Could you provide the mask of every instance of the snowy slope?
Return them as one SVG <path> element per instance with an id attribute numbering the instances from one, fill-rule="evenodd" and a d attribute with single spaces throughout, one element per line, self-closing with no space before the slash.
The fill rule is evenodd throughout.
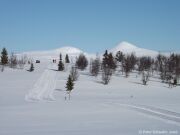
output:
<path id="1" fill-rule="evenodd" d="M 126 54 L 128 54 L 132 53 L 132 52 L 136 54 L 136 56 L 151 56 L 153 57 L 157 55 L 159 53 L 155 51 L 142 48 L 140 48 L 132 44 L 125 41 L 122 42 L 117 45 L 117 46 L 112 49 L 108 50 L 111 52 L 114 54 L 115 54 L 119 51 L 121 51 Z"/>

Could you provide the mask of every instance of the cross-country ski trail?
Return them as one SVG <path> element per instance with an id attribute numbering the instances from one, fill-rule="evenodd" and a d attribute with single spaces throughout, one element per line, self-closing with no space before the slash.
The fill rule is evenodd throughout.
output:
<path id="1" fill-rule="evenodd" d="M 36 82 L 33 87 L 28 93 L 25 97 L 26 100 L 29 101 L 33 101 L 46 100 L 51 101 L 56 99 L 53 97 L 53 93 L 56 86 L 57 74 L 57 72 L 52 69 L 55 69 L 56 68 L 54 64 L 50 64 L 45 70 L 40 77 Z"/>

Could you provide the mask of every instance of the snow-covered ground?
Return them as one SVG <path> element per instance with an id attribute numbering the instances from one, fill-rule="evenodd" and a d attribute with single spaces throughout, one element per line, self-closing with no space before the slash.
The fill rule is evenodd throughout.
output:
<path id="1" fill-rule="evenodd" d="M 141 76 L 136 76 L 136 74 L 131 74 L 129 78 L 125 78 L 121 73 L 116 73 L 112 78 L 109 85 L 102 85 L 100 76 L 96 78 L 89 75 L 88 71 L 80 71 L 80 77 L 75 83 L 75 87 L 71 94 L 71 100 L 65 100 L 66 93 L 65 86 L 69 73 L 68 69 L 66 72 L 60 72 L 56 71 L 57 65 L 53 64 L 50 62 L 44 62 L 39 64 L 35 64 L 35 72 L 30 72 L 23 70 L 12 69 L 6 68 L 5 71 L 0 73 L 0 135 L 127 135 L 150 134 L 161 134 L 165 135 L 174 134 L 180 134 L 180 87 L 168 88 L 168 85 L 161 83 L 157 78 L 151 78 L 147 86 L 141 85 Z"/>

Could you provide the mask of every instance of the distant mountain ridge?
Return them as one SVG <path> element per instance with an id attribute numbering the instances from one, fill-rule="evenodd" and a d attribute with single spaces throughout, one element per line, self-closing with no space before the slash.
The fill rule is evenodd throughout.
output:
<path id="1" fill-rule="evenodd" d="M 35 59 L 58 59 L 60 52 L 64 57 L 67 53 L 71 58 L 75 58 L 80 55 L 79 54 L 83 53 L 84 54 L 89 58 L 93 58 L 97 55 L 95 54 L 90 54 L 83 51 L 77 48 L 69 46 L 65 46 L 57 49 L 44 51 L 39 51 L 25 52 L 21 54 L 26 54 L 27 56 L 32 58 Z M 113 53 L 115 55 L 118 51 L 122 51 L 125 54 L 135 53 L 135 55 L 139 57 L 142 56 L 149 56 L 154 57 L 159 53 L 156 51 L 150 50 L 142 48 L 140 48 L 132 44 L 125 41 L 123 41 L 113 48 L 108 50 L 108 51 Z M 106 48 L 103 49 L 106 50 Z"/>
<path id="2" fill-rule="evenodd" d="M 69 46 L 65 46 L 65 47 L 58 48 L 58 49 L 43 51 L 38 51 L 24 52 L 23 54 L 27 55 L 27 56 L 32 58 L 35 59 L 58 59 L 60 54 L 61 53 L 64 57 L 67 53 L 70 57 L 75 57 L 82 53 L 83 53 L 83 51 L 77 48 Z"/>

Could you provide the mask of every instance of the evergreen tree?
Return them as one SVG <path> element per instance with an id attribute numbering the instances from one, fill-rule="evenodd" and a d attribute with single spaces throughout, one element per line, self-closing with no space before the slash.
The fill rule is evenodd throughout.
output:
<path id="1" fill-rule="evenodd" d="M 66 90 L 69 95 L 69 101 L 70 99 L 70 94 L 74 87 L 74 85 L 73 81 L 71 77 L 71 75 L 69 75 L 66 85 Z"/>
<path id="2" fill-rule="evenodd" d="M 1 64 L 3 65 L 8 64 L 8 53 L 6 49 L 7 48 L 3 48 L 1 54 Z"/>
<path id="3" fill-rule="evenodd" d="M 78 58 L 77 59 L 76 64 L 77 68 L 83 70 L 87 67 L 88 63 L 88 61 L 84 54 L 80 54 Z"/>
<path id="4" fill-rule="evenodd" d="M 66 54 L 65 59 L 65 63 L 70 63 L 68 54 Z"/>
<path id="5" fill-rule="evenodd" d="M 62 61 L 62 55 L 60 53 L 60 60 L 58 65 L 58 69 L 59 71 L 63 71 L 64 69 L 64 65 Z"/>
<path id="6" fill-rule="evenodd" d="M 30 72 L 34 71 L 34 66 L 32 62 L 29 70 Z"/>
<path id="7" fill-rule="evenodd" d="M 115 70 L 116 68 L 116 64 L 115 59 L 112 54 L 113 53 L 109 53 L 108 58 L 108 65 L 111 69 Z"/>

